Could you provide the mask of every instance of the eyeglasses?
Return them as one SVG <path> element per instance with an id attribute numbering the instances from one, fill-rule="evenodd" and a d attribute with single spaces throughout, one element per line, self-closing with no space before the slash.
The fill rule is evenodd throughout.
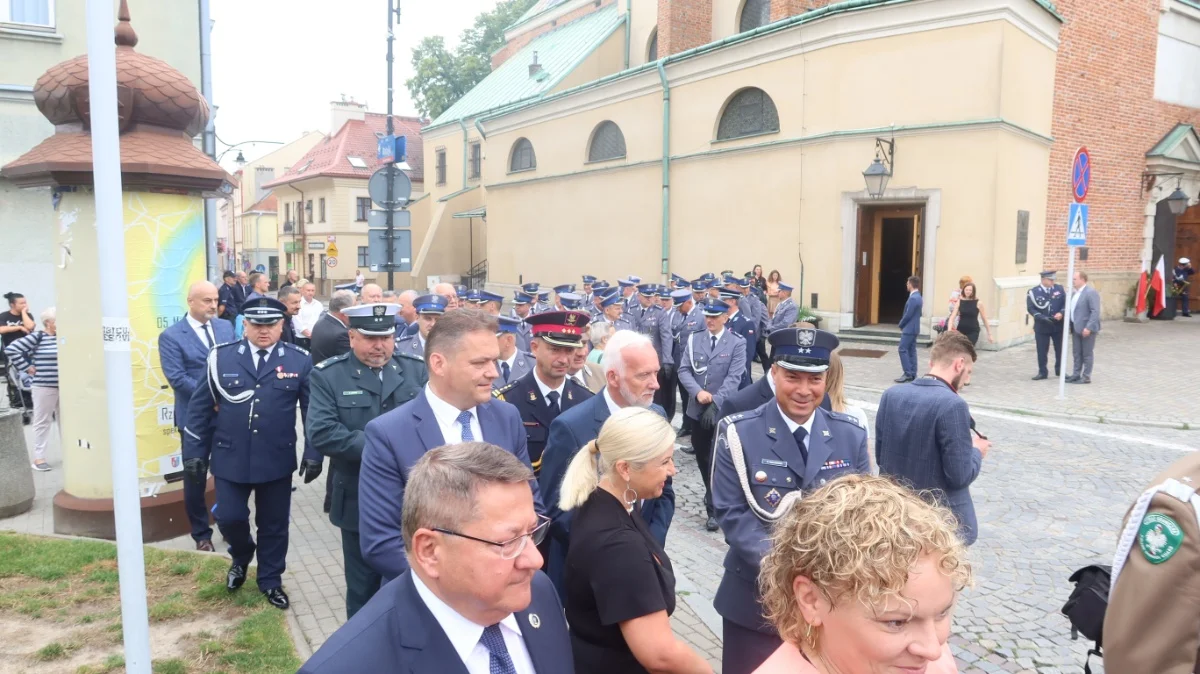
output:
<path id="1" fill-rule="evenodd" d="M 532 539 L 535 546 L 540 544 L 544 541 L 551 520 L 547 517 L 538 514 L 538 523 L 530 532 L 502 542 L 496 542 L 441 528 L 435 528 L 431 530 L 444 534 L 463 538 L 498 547 L 502 559 L 511 560 L 521 555 L 525 548 L 528 540 Z"/>

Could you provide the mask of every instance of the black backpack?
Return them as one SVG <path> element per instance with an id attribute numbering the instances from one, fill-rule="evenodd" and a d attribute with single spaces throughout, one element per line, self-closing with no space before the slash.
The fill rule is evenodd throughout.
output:
<path id="1" fill-rule="evenodd" d="M 1069 619 L 1072 630 L 1072 639 L 1078 639 L 1079 634 L 1094 642 L 1096 646 L 1088 651 L 1084 667 L 1085 674 L 1091 674 L 1089 662 L 1092 654 L 1102 657 L 1102 640 L 1103 626 L 1111 582 L 1111 565 L 1089 565 L 1074 572 L 1068 580 L 1076 585 L 1060 611 Z"/>

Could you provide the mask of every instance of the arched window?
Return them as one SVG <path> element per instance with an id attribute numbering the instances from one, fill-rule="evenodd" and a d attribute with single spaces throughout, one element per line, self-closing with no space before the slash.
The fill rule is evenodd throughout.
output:
<path id="1" fill-rule="evenodd" d="M 745 0 L 739 22 L 739 32 L 745 32 L 766 25 L 770 22 L 770 0 Z"/>
<path id="2" fill-rule="evenodd" d="M 717 141 L 759 134 L 779 131 L 779 120 L 777 110 L 771 98 L 759 88 L 747 88 L 736 93 L 727 104 L 721 116 L 717 132 Z"/>
<path id="3" fill-rule="evenodd" d="M 593 133 L 588 152 L 588 162 L 594 162 L 624 158 L 626 154 L 626 147 L 625 140 L 621 131 L 617 125 L 611 121 L 604 121 L 598 125 Z"/>
<path id="4" fill-rule="evenodd" d="M 653 30 L 649 45 L 647 59 L 651 62 L 659 60 L 658 49 L 658 34 L 657 27 Z"/>
<path id="5" fill-rule="evenodd" d="M 521 138 L 516 141 L 513 147 L 510 160 L 510 172 L 515 172 L 529 170 L 536 168 L 536 159 L 533 147 L 530 142 L 525 138 Z"/>

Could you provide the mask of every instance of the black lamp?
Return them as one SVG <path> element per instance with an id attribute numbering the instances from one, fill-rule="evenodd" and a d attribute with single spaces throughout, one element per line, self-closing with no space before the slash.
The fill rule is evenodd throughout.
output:
<path id="1" fill-rule="evenodd" d="M 894 140 L 887 140 L 876 137 L 876 154 L 872 163 L 863 173 L 868 193 L 871 198 L 880 198 L 885 192 L 889 179 L 893 176 L 894 160 Z"/>

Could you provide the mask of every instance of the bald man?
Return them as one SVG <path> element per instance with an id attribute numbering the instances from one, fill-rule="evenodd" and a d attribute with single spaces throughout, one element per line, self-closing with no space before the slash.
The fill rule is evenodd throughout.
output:
<path id="1" fill-rule="evenodd" d="M 383 292 L 380 285 L 373 283 L 368 283 L 364 285 L 360 294 L 362 304 L 369 304 L 382 303 L 383 299 Z"/>
<path id="2" fill-rule="evenodd" d="M 459 299 L 453 285 L 448 283 L 438 283 L 432 288 L 432 293 L 447 298 L 448 302 L 447 310 L 459 308 Z"/>
<path id="3" fill-rule="evenodd" d="M 235 341 L 234 328 L 228 321 L 216 317 L 218 305 L 218 291 L 214 285 L 206 281 L 192 283 L 187 296 L 187 314 L 160 334 L 158 341 L 158 351 L 162 370 L 174 393 L 174 424 L 177 430 L 185 426 L 187 405 L 195 390 L 206 382 L 207 355 L 215 345 Z M 184 480 L 184 502 L 197 550 L 214 552 L 208 508 L 205 501 L 205 485 Z"/>

